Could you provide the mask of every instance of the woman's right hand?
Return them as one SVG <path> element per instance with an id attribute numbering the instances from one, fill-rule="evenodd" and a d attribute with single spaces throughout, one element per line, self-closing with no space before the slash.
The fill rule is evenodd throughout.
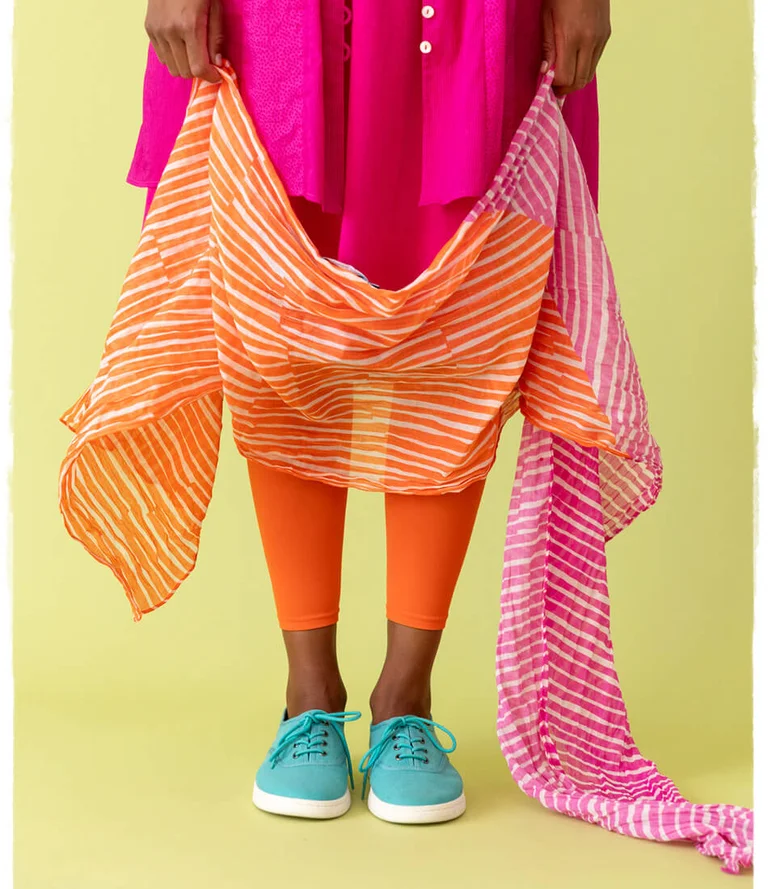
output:
<path id="1" fill-rule="evenodd" d="M 172 75 L 188 78 L 197 77 L 213 83 L 219 82 L 221 78 L 213 64 L 221 64 L 224 38 L 221 0 L 149 0 L 145 28 L 156 54 Z"/>

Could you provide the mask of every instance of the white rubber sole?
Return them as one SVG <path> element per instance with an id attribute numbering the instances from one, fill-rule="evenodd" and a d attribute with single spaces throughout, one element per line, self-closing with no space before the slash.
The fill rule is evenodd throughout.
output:
<path id="1" fill-rule="evenodd" d="M 267 793 L 254 784 L 253 797 L 253 804 L 261 810 L 272 814 L 313 819 L 331 819 L 339 817 L 349 810 L 351 803 L 351 795 L 348 788 L 342 797 L 334 800 L 314 800 L 288 797 Z"/>
<path id="2" fill-rule="evenodd" d="M 464 793 L 456 799 L 446 803 L 426 806 L 405 806 L 386 803 L 380 799 L 369 789 L 367 802 L 370 812 L 378 818 L 387 822 L 403 824 L 418 824 L 439 823 L 452 820 L 461 816 L 466 811 L 466 801 Z"/>

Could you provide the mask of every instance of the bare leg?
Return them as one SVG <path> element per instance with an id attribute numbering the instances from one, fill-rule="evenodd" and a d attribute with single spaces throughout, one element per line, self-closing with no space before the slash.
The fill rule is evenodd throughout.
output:
<path id="1" fill-rule="evenodd" d="M 321 709 L 330 712 L 339 712 L 344 710 L 347 700 L 347 693 L 340 673 L 336 651 L 336 625 L 303 631 L 282 631 L 289 663 L 289 673 L 286 696 L 289 718 L 310 709 Z"/>
<path id="2" fill-rule="evenodd" d="M 373 724 L 401 715 L 413 715 L 429 718 L 431 711 L 431 673 L 442 635 L 442 631 L 421 630 L 388 621 L 387 627 L 388 635 L 386 659 L 376 686 L 371 696 L 370 703 Z"/>

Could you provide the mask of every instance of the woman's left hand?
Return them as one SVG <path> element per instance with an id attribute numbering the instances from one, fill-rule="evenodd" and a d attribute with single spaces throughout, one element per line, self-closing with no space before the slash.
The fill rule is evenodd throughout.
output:
<path id="1" fill-rule="evenodd" d="M 610 0 L 543 0 L 542 8 L 543 14 L 544 52 L 542 72 L 554 66 L 555 70 L 554 85 L 557 93 L 562 96 L 583 88 L 594 78 L 598 62 L 611 35 L 610 14 Z"/>

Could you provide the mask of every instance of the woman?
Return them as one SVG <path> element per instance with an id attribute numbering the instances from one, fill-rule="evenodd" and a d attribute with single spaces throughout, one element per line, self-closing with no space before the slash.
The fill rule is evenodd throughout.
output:
<path id="1" fill-rule="evenodd" d="M 256 0 L 149 0 L 146 27 L 152 44 L 145 83 L 145 118 L 129 181 L 149 188 L 148 207 L 183 119 L 191 77 L 219 83 L 222 56 L 231 60 L 251 117 L 291 197 L 296 214 L 322 254 L 353 267 L 379 286 L 395 290 L 418 277 L 486 189 L 532 99 L 539 74 L 554 66 L 554 85 L 562 97 L 590 86 L 610 32 L 608 0 L 545 0 L 541 2 L 470 0 L 442 5 L 356 0 L 347 8 L 338 0 L 274 3 Z M 276 740 L 255 781 L 254 803 L 268 811 L 311 817 L 335 817 L 350 807 L 343 722 L 360 714 L 345 714 L 346 696 L 335 649 L 347 488 L 293 475 L 252 460 L 248 464 L 253 496 L 289 663 L 286 710 Z M 370 749 L 363 763 L 370 781 L 369 808 L 390 821 L 444 821 L 464 812 L 463 784 L 433 732 L 430 676 L 458 576 L 468 545 L 485 482 L 482 478 L 462 490 L 436 494 L 386 492 L 388 645 L 385 663 L 369 702 L 372 716 Z M 595 195 L 597 166 L 597 112 L 594 86 L 565 104 Z"/>

